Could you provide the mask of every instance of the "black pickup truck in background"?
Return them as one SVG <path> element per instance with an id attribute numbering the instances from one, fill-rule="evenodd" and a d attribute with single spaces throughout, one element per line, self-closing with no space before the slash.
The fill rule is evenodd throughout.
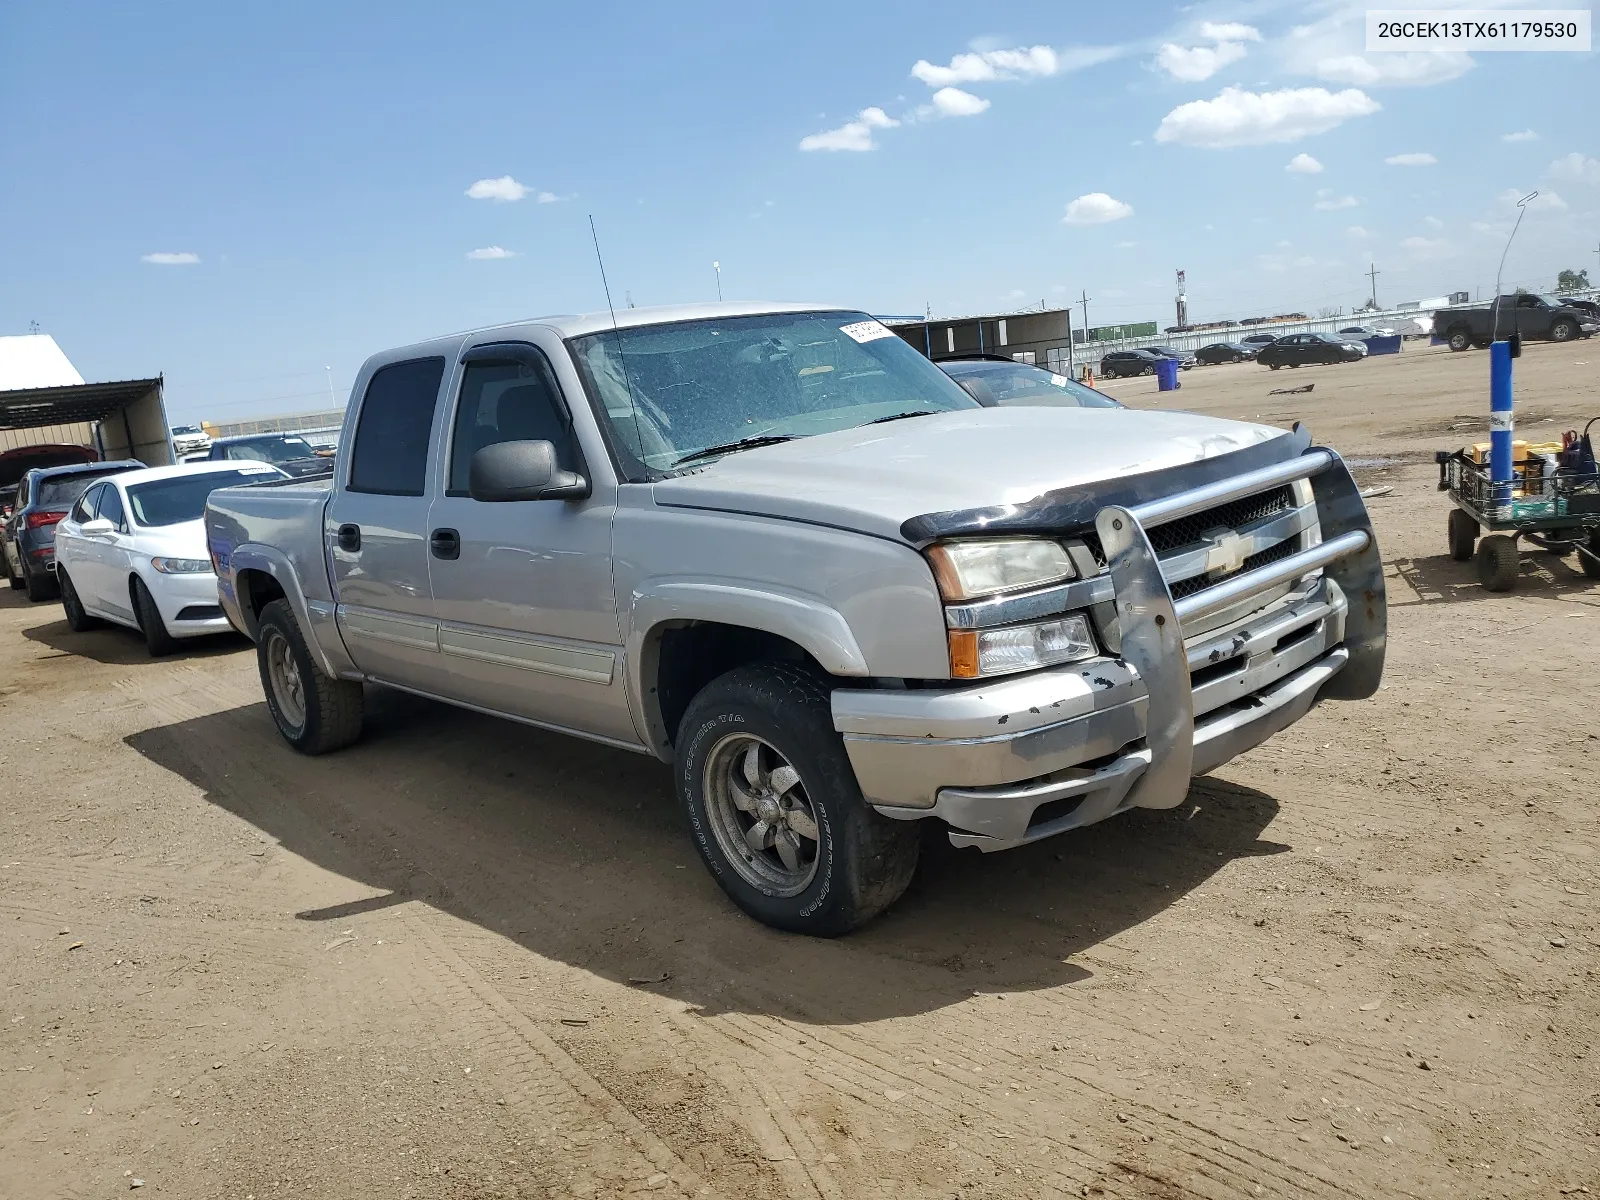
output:
<path id="1" fill-rule="evenodd" d="M 1471 347 L 1487 348 L 1493 340 L 1509 338 L 1514 332 L 1526 340 L 1568 341 L 1600 332 L 1600 319 L 1585 311 L 1535 293 L 1517 293 L 1503 296 L 1486 304 L 1436 310 L 1434 317 L 1434 333 L 1446 341 L 1453 351 L 1464 351 Z"/>

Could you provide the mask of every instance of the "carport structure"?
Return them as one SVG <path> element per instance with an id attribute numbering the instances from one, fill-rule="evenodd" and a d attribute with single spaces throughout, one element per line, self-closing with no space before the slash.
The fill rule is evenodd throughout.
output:
<path id="1" fill-rule="evenodd" d="M 0 452 L 44 441 L 94 445 L 104 459 L 136 459 L 150 465 L 170 465 L 174 460 L 164 410 L 162 377 L 148 379 L 38 387 L 0 391 Z"/>

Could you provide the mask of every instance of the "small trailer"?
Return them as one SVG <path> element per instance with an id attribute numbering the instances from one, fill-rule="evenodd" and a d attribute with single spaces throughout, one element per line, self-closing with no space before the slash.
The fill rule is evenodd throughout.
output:
<path id="1" fill-rule="evenodd" d="M 1457 561 L 1476 559 L 1480 584 L 1489 591 L 1508 592 L 1516 586 L 1521 537 L 1559 556 L 1576 552 L 1579 566 L 1587 577 L 1600 579 L 1600 477 L 1589 432 L 1599 417 L 1587 423 L 1582 434 L 1568 432 L 1559 451 L 1534 449 L 1519 442 L 1511 479 L 1494 482 L 1485 446 L 1434 454 L 1439 468 L 1438 489 L 1449 493 L 1454 505 L 1447 518 L 1450 556 Z"/>

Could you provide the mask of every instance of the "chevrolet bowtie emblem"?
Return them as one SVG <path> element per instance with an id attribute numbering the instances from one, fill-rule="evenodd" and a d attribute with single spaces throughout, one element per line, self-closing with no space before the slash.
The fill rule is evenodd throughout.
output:
<path id="1" fill-rule="evenodd" d="M 1245 539 L 1232 529 L 1222 529 L 1209 532 L 1205 539 L 1208 544 L 1207 573 L 1215 575 L 1231 574 L 1241 568 L 1247 556 Z"/>

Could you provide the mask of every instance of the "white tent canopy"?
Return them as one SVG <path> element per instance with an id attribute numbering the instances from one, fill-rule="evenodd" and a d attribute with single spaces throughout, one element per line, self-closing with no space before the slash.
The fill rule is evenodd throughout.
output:
<path id="1" fill-rule="evenodd" d="M 85 382 L 52 337 L 46 333 L 14 336 L 0 336 L 0 391 L 80 385 Z"/>

